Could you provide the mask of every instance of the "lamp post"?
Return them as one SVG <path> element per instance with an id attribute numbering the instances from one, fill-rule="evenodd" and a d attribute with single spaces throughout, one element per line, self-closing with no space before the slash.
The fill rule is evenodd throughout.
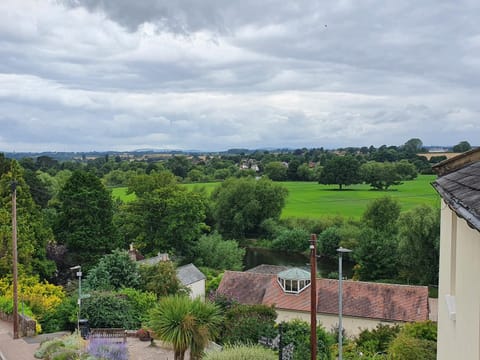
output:
<path id="1" fill-rule="evenodd" d="M 310 335 L 311 355 L 311 360 L 316 360 L 317 356 L 317 339 L 316 328 L 317 324 L 316 320 L 317 304 L 316 281 L 316 245 L 317 239 L 316 234 L 311 234 L 310 245 L 310 256 L 311 272 L 310 270 L 311 280 L 310 288 L 311 294 L 311 307 L 310 311 L 311 319 L 311 331 Z"/>
<path id="2" fill-rule="evenodd" d="M 339 254 L 339 274 L 338 293 L 338 297 L 339 305 L 338 303 L 339 315 L 338 341 L 338 350 L 339 354 L 338 359 L 341 360 L 343 359 L 343 326 L 342 322 L 343 302 L 342 276 L 343 254 L 352 252 L 352 250 L 340 247 L 336 250 Z"/>
<path id="3" fill-rule="evenodd" d="M 79 281 L 78 290 L 78 302 L 77 300 L 78 307 L 77 324 L 77 329 L 79 334 L 80 332 L 80 325 L 81 305 L 81 300 L 82 296 L 81 291 L 81 276 L 82 278 L 81 266 L 79 265 L 76 266 L 72 267 L 71 266 L 70 270 L 79 270 L 76 272 L 76 276 L 77 276 Z"/>

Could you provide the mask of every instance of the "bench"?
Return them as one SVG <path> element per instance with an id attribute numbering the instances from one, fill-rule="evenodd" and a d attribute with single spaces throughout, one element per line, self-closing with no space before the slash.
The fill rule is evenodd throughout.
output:
<path id="1" fill-rule="evenodd" d="M 127 333 L 125 329 L 121 328 L 92 328 L 90 332 L 89 337 L 91 339 L 95 338 L 98 339 L 105 339 L 110 340 L 113 342 L 121 342 L 126 343 L 126 338 Z"/>

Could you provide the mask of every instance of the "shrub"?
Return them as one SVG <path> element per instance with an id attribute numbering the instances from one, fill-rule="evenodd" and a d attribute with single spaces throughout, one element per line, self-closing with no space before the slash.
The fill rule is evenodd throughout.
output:
<path id="1" fill-rule="evenodd" d="M 225 314 L 224 328 L 220 337 L 223 343 L 241 343 L 245 344 L 252 343 L 257 343 L 261 336 L 274 337 L 276 332 L 275 327 L 275 321 L 277 314 L 274 308 L 264 305 L 244 305 L 236 304 L 227 310 Z"/>
<path id="2" fill-rule="evenodd" d="M 272 246 L 274 249 L 290 251 L 297 252 L 303 252 L 308 248 L 309 242 L 310 237 L 308 231 L 302 228 L 295 228 L 291 229 L 286 229 L 280 232 L 273 242 Z"/>
<path id="3" fill-rule="evenodd" d="M 282 341 L 283 346 L 290 344 L 294 345 L 293 359 L 296 360 L 310 359 L 310 326 L 307 322 L 299 320 L 291 320 L 293 321 L 281 323 Z M 330 347 L 335 342 L 333 336 L 326 332 L 326 331 L 320 324 L 317 328 L 317 358 L 323 360 L 330 360 L 332 355 Z"/>
<path id="4" fill-rule="evenodd" d="M 125 343 L 114 343 L 108 340 L 104 339 L 99 339 L 95 338 L 90 341 L 87 351 L 89 354 L 103 360 L 128 360 L 128 352 L 127 347 Z"/>
<path id="5" fill-rule="evenodd" d="M 227 346 L 220 352 L 210 352 L 206 354 L 203 358 L 205 360 L 275 360 L 279 357 L 271 350 L 262 347 L 257 345 L 236 345 L 234 346 Z"/>
<path id="6" fill-rule="evenodd" d="M 34 354 L 35 358 L 48 360 L 59 359 L 74 360 L 78 359 L 80 352 L 84 349 L 85 345 L 85 341 L 76 333 L 61 338 L 49 340 L 42 342 L 38 350 Z"/>
<path id="7" fill-rule="evenodd" d="M 238 243 L 234 240 L 224 240 L 220 234 L 215 232 L 209 235 L 203 235 L 200 239 L 196 247 L 196 258 L 195 263 L 200 266 L 205 266 L 220 270 L 242 270 L 242 261 L 245 254 L 245 249 L 239 247 Z"/>
<path id="8" fill-rule="evenodd" d="M 141 319 L 137 317 L 135 311 L 125 295 L 121 295 L 111 292 L 92 292 L 90 298 L 86 299 L 82 302 L 82 316 L 89 318 L 90 326 L 94 328 L 121 328 L 134 329 L 140 327 L 141 323 Z"/>

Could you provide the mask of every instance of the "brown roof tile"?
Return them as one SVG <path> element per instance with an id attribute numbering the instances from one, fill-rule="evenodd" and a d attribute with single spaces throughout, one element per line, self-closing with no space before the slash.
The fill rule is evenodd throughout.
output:
<path id="1" fill-rule="evenodd" d="M 369 318 L 392 321 L 415 321 L 428 319 L 428 288 L 423 286 L 414 286 L 348 281 L 343 281 L 343 288 L 344 299 L 343 312 L 346 316 Z M 219 293 L 233 298 L 241 303 L 274 305 L 279 309 L 299 311 L 310 311 L 310 286 L 298 294 L 290 294 L 283 291 L 277 281 L 276 275 L 244 272 L 238 272 L 226 271 L 218 289 Z M 338 314 L 338 280 L 317 279 L 317 313 Z"/>
<path id="2" fill-rule="evenodd" d="M 391 284 L 374 283 L 355 281 L 343 281 L 343 314 L 348 316 L 381 319 L 393 321 L 412 321 L 427 320 L 429 315 L 428 306 L 428 287 L 422 286 L 414 286 Z M 320 313 L 338 314 L 338 280 L 318 279 L 317 284 L 318 291 L 317 310 Z"/>
<path id="3" fill-rule="evenodd" d="M 244 272 L 230 271 L 225 271 L 221 282 L 218 288 L 217 292 L 238 301 L 243 304 L 261 304 L 266 290 L 274 280 L 275 276 L 273 275 Z"/>

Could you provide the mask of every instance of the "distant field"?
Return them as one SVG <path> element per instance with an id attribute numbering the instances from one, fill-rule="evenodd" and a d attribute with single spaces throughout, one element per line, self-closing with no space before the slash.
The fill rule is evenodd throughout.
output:
<path id="1" fill-rule="evenodd" d="M 357 185 L 348 187 L 342 191 L 338 191 L 336 186 L 321 185 L 314 182 L 281 182 L 290 191 L 281 217 L 293 217 L 312 218 L 330 215 L 341 215 L 347 217 L 359 218 L 365 210 L 367 204 L 374 199 L 384 196 L 390 196 L 399 200 L 403 211 L 410 209 L 420 204 L 426 204 L 437 207 L 440 199 L 430 183 L 435 180 L 436 175 L 421 175 L 415 180 L 405 182 L 401 185 L 391 187 L 390 191 L 372 191 L 368 185 Z M 113 188 L 113 197 L 118 197 L 125 201 L 130 201 L 134 199 L 134 195 L 126 195 L 126 188 Z M 219 183 L 204 183 L 200 184 L 185 184 L 190 190 L 196 187 L 204 187 L 209 194 Z"/>

